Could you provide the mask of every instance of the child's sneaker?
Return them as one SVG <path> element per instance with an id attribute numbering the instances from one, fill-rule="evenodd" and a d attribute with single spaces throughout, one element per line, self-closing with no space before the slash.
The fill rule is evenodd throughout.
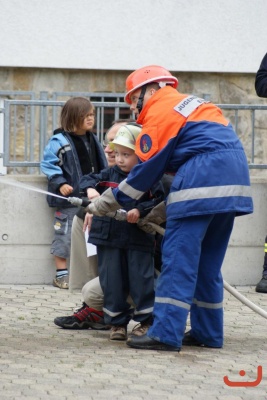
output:
<path id="1" fill-rule="evenodd" d="M 146 334 L 148 330 L 151 326 L 153 323 L 153 319 L 154 318 L 150 317 L 148 319 L 134 326 L 131 333 L 130 332 L 130 336 L 142 336 Z"/>
<path id="2" fill-rule="evenodd" d="M 58 317 L 54 319 L 54 323 L 59 326 L 65 329 L 88 329 L 88 328 L 100 330 L 106 330 L 110 328 L 110 327 L 104 324 L 104 316 L 102 311 L 98 311 L 94 309 L 89 307 L 83 302 L 83 306 L 79 309 L 71 316 L 62 317 Z"/>
<path id="3" fill-rule="evenodd" d="M 65 276 L 58 277 L 56 276 L 53 281 L 53 286 L 57 287 L 61 289 L 69 289 L 69 275 L 63 275 Z"/>
<path id="4" fill-rule="evenodd" d="M 123 325 L 120 325 L 116 326 L 111 326 L 110 339 L 111 340 L 126 340 L 127 338 L 127 326 Z"/>

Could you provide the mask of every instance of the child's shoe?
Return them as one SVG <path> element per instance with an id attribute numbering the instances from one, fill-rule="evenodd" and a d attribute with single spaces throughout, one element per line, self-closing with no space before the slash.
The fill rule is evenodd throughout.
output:
<path id="1" fill-rule="evenodd" d="M 127 338 L 127 326 L 123 325 L 120 325 L 116 326 L 111 326 L 110 339 L 111 340 L 126 340 Z"/>
<path id="2" fill-rule="evenodd" d="M 58 317 L 54 319 L 54 323 L 59 326 L 65 329 L 78 329 L 76 330 L 84 329 L 88 329 L 88 328 L 100 330 L 106 330 L 110 328 L 110 327 L 104 324 L 104 319 L 103 312 L 94 309 L 89 307 L 83 302 L 83 306 L 79 309 L 71 316 L 62 317 Z"/>
<path id="3" fill-rule="evenodd" d="M 149 318 L 142 322 L 134 326 L 131 333 L 130 332 L 130 336 L 142 336 L 146 334 L 148 330 L 151 326 L 153 323 L 153 319 L 154 318 L 150 317 Z"/>

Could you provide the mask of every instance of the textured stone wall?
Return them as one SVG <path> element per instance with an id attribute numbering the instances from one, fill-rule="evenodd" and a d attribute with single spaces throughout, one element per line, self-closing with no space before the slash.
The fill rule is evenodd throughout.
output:
<path id="1" fill-rule="evenodd" d="M 47 91 L 51 97 L 52 93 L 58 91 L 66 92 L 70 91 L 79 92 L 118 92 L 123 93 L 125 90 L 125 80 L 129 73 L 128 71 L 94 70 L 71 70 L 20 68 L 0 68 L 0 90 L 33 91 L 38 99 L 40 91 Z M 257 97 L 254 86 L 255 74 L 242 74 L 196 73 L 173 71 L 171 72 L 179 78 L 179 91 L 186 93 L 192 93 L 199 96 L 208 99 L 217 104 L 263 104 L 267 105 L 267 99 L 262 99 Z M 257 111 L 255 115 L 255 162 L 267 163 L 267 111 Z M 237 132 L 243 143 L 250 162 L 251 146 L 251 134 L 252 130 L 251 119 L 251 113 L 247 111 L 243 111 L 238 113 L 238 124 L 239 128 Z M 224 111 L 225 116 L 234 124 L 235 120 L 235 112 Z M 262 175 L 266 175 L 267 171 L 252 171 L 252 174 Z M 19 149 L 20 144 L 18 139 L 17 145 Z"/>
<path id="2" fill-rule="evenodd" d="M 69 70 L 47 69 L 21 68 L 0 68 L 0 90 L 10 90 L 33 91 L 37 94 L 41 91 L 47 91 L 51 94 L 56 91 L 79 91 L 102 92 L 124 92 L 125 88 L 125 80 L 129 73 L 128 71 L 92 70 Z M 242 74 L 196 73 L 173 71 L 171 72 L 179 78 L 179 91 L 186 93 L 193 93 L 202 96 L 205 94 L 210 95 L 212 101 L 216 103 L 234 103 L 241 104 L 260 103 L 266 101 L 257 97 L 254 88 L 254 82 L 255 76 L 252 74 Z"/>

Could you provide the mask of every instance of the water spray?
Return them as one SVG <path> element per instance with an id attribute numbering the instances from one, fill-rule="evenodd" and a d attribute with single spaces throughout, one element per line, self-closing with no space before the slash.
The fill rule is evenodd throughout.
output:
<path id="1" fill-rule="evenodd" d="M 28 185 L 25 184 L 17 181 L 8 180 L 0 178 L 0 183 L 20 188 L 28 190 L 47 195 L 63 199 L 69 201 L 72 205 L 86 207 L 90 204 L 90 200 L 85 198 L 71 197 L 66 197 L 59 195 Z"/>

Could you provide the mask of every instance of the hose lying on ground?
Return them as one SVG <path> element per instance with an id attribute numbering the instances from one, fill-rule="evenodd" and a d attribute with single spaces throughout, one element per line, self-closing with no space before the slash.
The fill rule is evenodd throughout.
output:
<path id="1" fill-rule="evenodd" d="M 257 313 L 263 317 L 267 319 L 267 312 L 262 309 L 249 300 L 224 280 L 223 283 L 225 289 L 235 297 L 252 310 Z"/>
<path id="2" fill-rule="evenodd" d="M 267 319 L 267 312 L 249 300 L 234 288 L 228 283 L 224 280 L 223 279 L 223 283 L 224 289 L 225 289 L 242 303 L 248 307 L 252 310 L 260 315 L 264 318 Z M 164 235 L 165 231 L 165 229 L 151 222 L 148 223 L 155 229 L 155 231 L 162 235 Z"/>

